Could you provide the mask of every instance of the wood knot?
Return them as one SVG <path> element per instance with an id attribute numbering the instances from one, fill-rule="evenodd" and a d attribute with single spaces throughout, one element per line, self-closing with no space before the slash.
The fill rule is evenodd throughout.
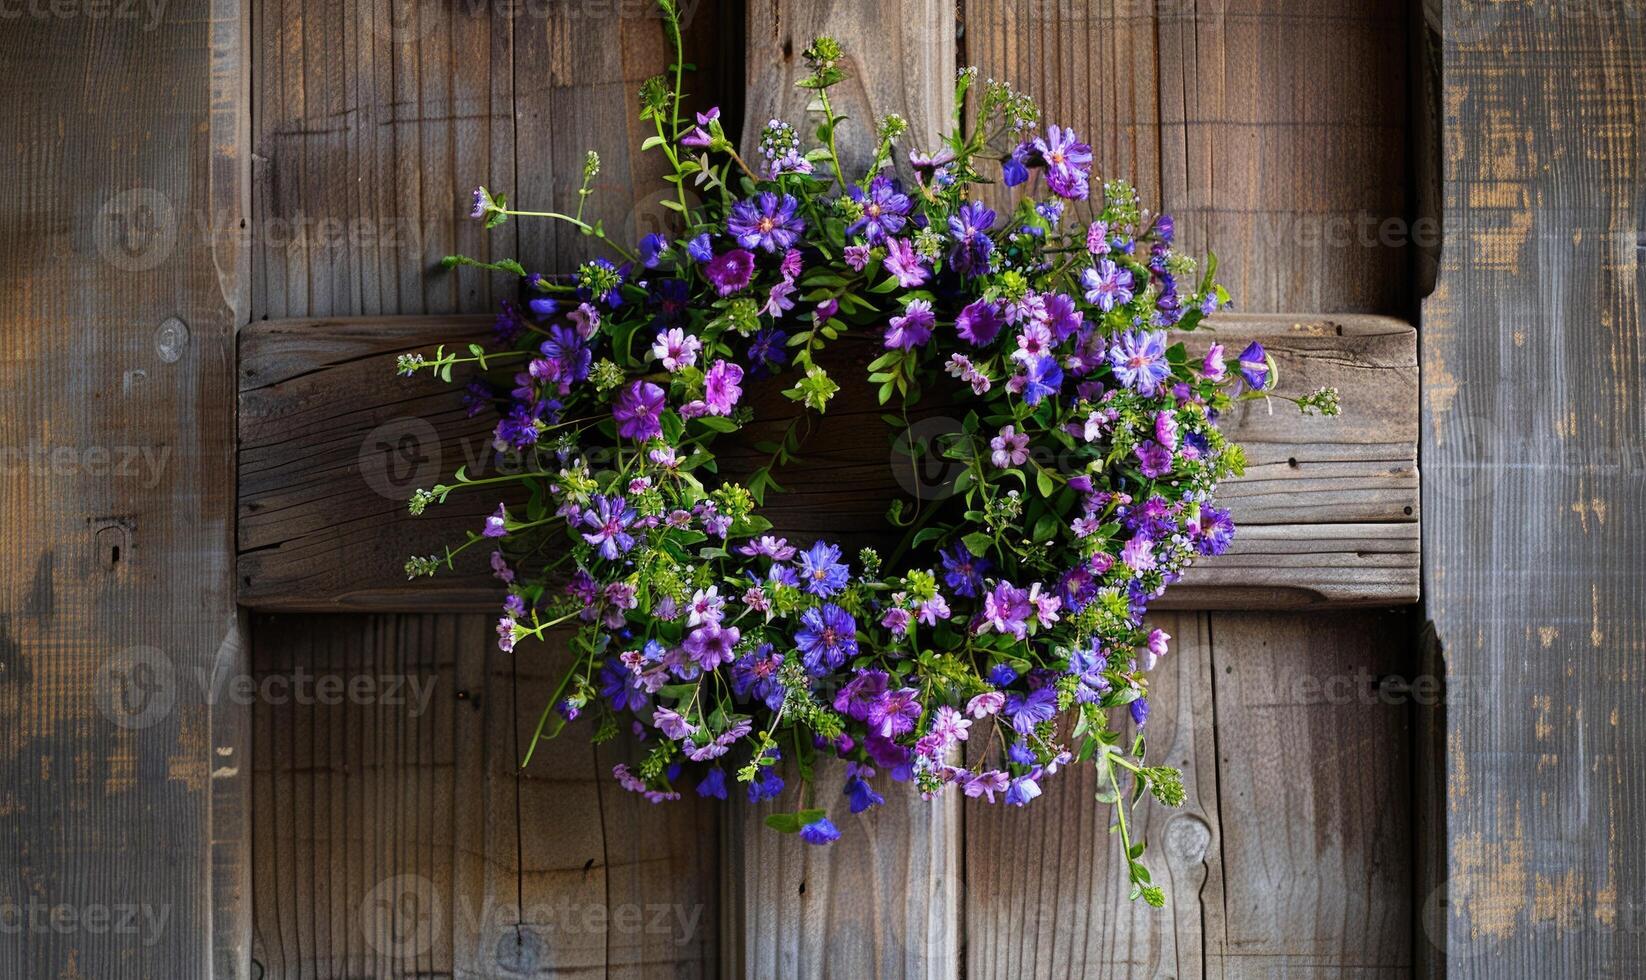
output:
<path id="1" fill-rule="evenodd" d="M 1165 845 L 1169 860 L 1186 865 L 1193 865 L 1203 863 L 1213 835 L 1210 827 L 1201 817 L 1185 814 L 1173 818 L 1166 828 Z"/>

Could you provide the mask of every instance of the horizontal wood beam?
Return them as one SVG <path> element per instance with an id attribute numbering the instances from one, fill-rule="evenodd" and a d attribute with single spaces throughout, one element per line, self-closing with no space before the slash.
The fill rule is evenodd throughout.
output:
<path id="1" fill-rule="evenodd" d="M 459 573 L 408 584 L 401 570 L 406 557 L 458 539 L 497 504 L 492 497 L 458 495 L 420 519 L 406 514 L 405 499 L 465 464 L 472 474 L 491 467 L 487 419 L 466 419 L 454 390 L 429 380 L 394 377 L 394 355 L 486 336 L 490 318 L 426 316 L 254 322 L 240 334 L 239 596 L 243 606 L 285 611 L 489 609 L 499 596 L 480 555 Z M 1409 325 L 1386 317 L 1244 314 L 1215 317 L 1212 328 L 1184 337 L 1197 352 L 1216 339 L 1233 350 L 1256 337 L 1274 353 L 1288 392 L 1335 384 L 1343 394 L 1343 417 L 1302 417 L 1289 403 L 1243 403 L 1225 419 L 1225 430 L 1247 447 L 1249 471 L 1222 489 L 1241 527 L 1230 554 L 1203 562 L 1169 593 L 1163 608 L 1295 608 L 1401 604 L 1416 601 L 1418 585 L 1417 371 L 1415 333 Z M 769 498 L 767 511 L 779 528 L 799 538 L 827 533 L 854 546 L 885 541 L 877 531 L 890 500 L 909 491 L 867 386 L 849 385 L 801 450 L 806 462 L 784 481 L 791 492 Z M 844 383 L 875 353 L 873 343 L 841 343 L 824 361 Z M 760 417 L 781 425 L 785 403 L 771 391 L 755 396 Z M 753 450 L 727 450 L 728 468 L 753 461 Z"/>

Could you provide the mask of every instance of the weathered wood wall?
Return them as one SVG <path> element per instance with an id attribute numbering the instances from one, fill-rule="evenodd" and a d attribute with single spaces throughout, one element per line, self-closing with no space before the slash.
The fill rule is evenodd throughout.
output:
<path id="1" fill-rule="evenodd" d="M 0 31 L 0 281 L 0 332 L 0 527 L 7 555 L 0 577 L 0 904 L 0 974 L 9 977 L 207 976 L 233 976 L 246 951 L 244 862 L 237 859 L 242 826 L 240 708 L 212 704 L 212 677 L 242 669 L 233 592 L 233 333 L 245 313 L 245 265 L 236 228 L 245 212 L 243 56 L 237 3 L 181 0 L 140 7 L 7 8 Z"/>
<path id="2" fill-rule="evenodd" d="M 254 636 L 259 677 L 280 678 L 311 662 L 340 677 L 408 676 L 433 682 L 433 709 L 413 716 L 405 705 L 258 706 L 256 869 L 256 956 L 270 976 L 581 971 L 865 975 L 1402 974 L 1413 967 L 1412 705 L 1377 696 L 1378 679 L 1414 670 L 1412 621 L 1405 613 L 1162 613 L 1181 645 L 1159 690 L 1153 751 L 1190 769 L 1191 808 L 1152 816 L 1149 832 L 1174 898 L 1165 914 L 1120 908 L 1111 842 L 1082 777 L 1068 776 L 1027 814 L 954 803 L 937 814 L 893 806 L 842 824 L 871 848 L 820 852 L 746 829 L 759 813 L 675 807 L 664 817 L 604 782 L 611 760 L 560 742 L 516 774 L 509 757 L 536 718 L 556 656 L 510 659 L 494 652 L 480 619 L 447 614 L 259 618 Z M 1192 244 L 1216 246 L 1243 310 L 1411 315 L 1413 250 L 1378 237 L 1383 221 L 1410 221 L 1407 10 L 1401 2 L 1157 4 L 907 0 L 895 5 L 757 3 L 748 9 L 750 113 L 763 119 L 811 32 L 835 24 L 863 58 L 851 108 L 917 114 L 955 63 L 973 63 L 1042 97 L 1049 115 L 1093 136 L 1104 174 L 1128 176 L 1177 215 Z M 630 87 L 662 62 L 655 23 L 595 17 L 573 3 L 513 16 L 410 3 L 414 17 L 379 24 L 377 11 L 261 2 L 255 8 L 257 227 L 371 216 L 377 229 L 413 227 L 411 244 L 379 234 L 333 242 L 254 240 L 259 318 L 485 312 L 498 284 L 430 272 L 442 251 L 521 255 L 529 267 L 566 264 L 588 244 L 517 224 L 487 243 L 460 217 L 463 186 L 480 179 L 532 202 L 570 195 L 584 146 L 600 148 L 613 179 L 601 198 L 609 226 L 620 227 L 648 165 L 632 155 Z M 284 509 L 328 504 L 278 495 L 290 483 L 276 438 L 247 458 L 272 495 L 242 513 L 242 549 L 255 560 Z M 668 935 L 607 927 L 565 933 L 553 907 L 597 915 L 639 893 L 700 925 Z M 343 532 L 366 541 L 381 509 L 342 498 Z M 742 6 L 698 4 L 692 30 L 707 42 Z M 1329 480 L 1350 462 L 1297 453 L 1299 477 Z M 956 58 L 908 64 L 889 50 L 942 51 L 956 30 Z M 1417 514 L 1367 513 L 1397 541 Z M 319 448 L 339 470 L 365 465 L 357 447 Z M 708 57 L 742 69 L 742 43 Z M 742 78 L 704 81 L 735 100 Z M 632 224 L 655 220 L 655 205 L 642 196 Z M 500 920 L 475 918 L 490 900 Z"/>
<path id="3" fill-rule="evenodd" d="M 1638 3 L 1538 4 L 1447 1 L 1444 6 L 1444 217 L 1447 237 L 1436 291 L 1425 304 L 1426 586 L 1433 627 L 1447 670 L 1447 882 L 1429 897 L 1433 923 L 1443 931 L 1450 973 L 1470 977 L 1641 976 L 1646 969 L 1639 905 L 1646 881 L 1641 835 L 1646 815 L 1639 666 L 1646 646 L 1646 525 L 1642 345 L 1646 297 L 1646 15 Z"/>

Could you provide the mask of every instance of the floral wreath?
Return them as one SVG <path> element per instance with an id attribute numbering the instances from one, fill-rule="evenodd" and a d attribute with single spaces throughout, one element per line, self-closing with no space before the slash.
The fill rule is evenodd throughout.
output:
<path id="1" fill-rule="evenodd" d="M 400 373 L 478 371 L 464 392 L 470 415 L 496 410 L 495 449 L 516 464 L 502 476 L 455 479 L 412 496 L 414 515 L 458 490 L 522 484 L 525 504 L 499 507 L 462 545 L 406 563 L 409 576 L 433 575 L 469 546 L 491 546 L 491 568 L 507 589 L 497 633 L 502 651 L 572 625 L 574 660 L 543 713 L 530 747 L 588 713 L 598 742 L 627 729 L 643 748 L 643 762 L 613 768 L 619 784 L 656 802 L 696 795 L 794 801 L 766 823 L 820 845 L 840 836 L 810 778 L 817 755 L 846 760 L 845 804 L 855 814 L 882 803 L 890 781 L 907 783 L 926 800 L 948 792 L 1022 807 L 1041 794 L 1041 781 L 1076 763 L 1097 766 L 1101 800 L 1113 804 L 1135 898 L 1161 905 L 1126 816 L 1145 791 L 1172 807 L 1185 798 L 1179 771 L 1143 763 L 1149 671 L 1168 650 L 1168 634 L 1143 624 L 1144 610 L 1200 556 L 1225 552 L 1235 527 L 1213 496 L 1218 481 L 1242 471 L 1243 453 L 1215 425 L 1233 400 L 1271 397 L 1278 369 L 1255 341 L 1231 362 L 1216 342 L 1194 357 L 1164 331 L 1192 329 L 1229 300 L 1214 271 L 1175 249 L 1171 216 L 1143 211 L 1128 183 L 1091 184 L 1091 149 L 1068 128 L 1040 127 L 1035 103 L 1006 84 L 958 74 L 956 107 L 975 99 L 975 126 L 943 138 L 936 151 L 895 158 L 904 120 L 884 117 L 867 172 L 852 180 L 841 167 L 829 89 L 844 78 L 839 43 L 820 36 L 806 50 L 817 143 L 776 119 L 762 129 L 757 170 L 740 156 L 714 108 L 687 118 L 677 11 L 661 0 L 676 63 L 639 89 L 639 115 L 656 129 L 643 145 L 666 156 L 679 237 L 648 234 L 632 249 L 581 217 L 600 161 L 589 153 L 575 213 L 514 211 L 504 195 L 476 188 L 472 214 L 489 228 L 523 215 L 569 222 L 616 255 L 585 261 L 571 277 L 529 273 L 515 262 L 445 261 L 521 276 L 523 304 L 503 303 L 494 346 L 401 357 Z M 753 420 L 744 388 L 769 380 L 806 414 L 823 414 L 839 386 L 814 358 L 849 331 L 877 331 L 885 351 L 868 366 L 882 405 L 943 399 L 965 411 L 960 433 L 937 453 L 961 469 L 950 497 L 889 515 L 905 537 L 891 563 L 869 548 L 849 557 L 826 539 L 801 547 L 775 535 L 758 510 L 804 447 L 794 422 L 746 482 L 720 477 L 713 446 Z M 1337 413 L 1336 392 L 1326 388 L 1293 400 L 1306 412 Z M 1002 213 L 973 196 L 996 181 L 1018 200 Z M 799 776 L 791 792 L 776 763 L 786 758 Z"/>

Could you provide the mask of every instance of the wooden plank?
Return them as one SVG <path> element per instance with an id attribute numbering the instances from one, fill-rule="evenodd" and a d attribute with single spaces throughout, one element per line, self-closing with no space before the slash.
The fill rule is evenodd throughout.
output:
<path id="1" fill-rule="evenodd" d="M 0 162 L 0 266 L 7 284 L 0 311 L 8 346 L 0 370 L 0 521 L 11 558 L 0 578 L 0 775 L 6 818 L 0 839 L 0 899 L 9 921 L 0 943 L 0 974 L 8 976 L 165 976 L 244 975 L 241 779 L 230 772 L 213 785 L 217 746 L 236 754 L 245 748 L 239 709 L 210 703 L 213 671 L 238 671 L 232 591 L 233 503 L 232 341 L 245 312 L 245 260 L 235 235 L 216 235 L 208 216 L 233 228 L 243 213 L 245 148 L 234 138 L 245 119 L 238 3 L 186 0 L 159 8 L 17 14 L 0 30 L 0 122 L 11 148 Z"/>
<path id="2" fill-rule="evenodd" d="M 488 617 L 430 615 L 259 619 L 258 663 L 298 668 L 312 658 L 330 659 L 350 679 L 405 665 L 431 671 L 452 698 L 415 720 L 375 711 L 297 713 L 309 742 L 279 758 L 260 759 L 258 942 L 267 976 L 532 975 L 703 971 L 716 957 L 715 906 L 703 862 L 714 861 L 712 808 L 693 802 L 660 810 L 611 789 L 609 767 L 576 730 L 519 772 L 525 740 L 557 679 L 560 653 L 524 650 L 520 666 L 496 651 Z M 658 160 L 629 154 L 634 81 L 664 67 L 660 22 L 645 4 L 332 4 L 308 0 L 256 0 L 258 161 L 253 237 L 258 318 L 478 314 L 516 293 L 512 279 L 437 272 L 440 255 L 509 256 L 550 272 L 572 268 L 591 242 L 523 224 L 486 232 L 466 217 L 468 188 L 482 182 L 520 202 L 565 203 L 587 147 L 601 151 L 607 162 L 590 207 L 615 233 L 648 216 L 634 205 L 636 187 L 654 187 Z M 437 914 L 440 926 L 421 950 L 419 922 L 390 915 L 385 926 L 406 926 L 411 946 L 366 935 L 362 904 L 408 915 Z M 688 30 L 694 57 L 715 63 L 717 3 L 693 2 Z M 293 722 L 259 703 L 258 733 L 285 738 Z M 285 858 L 313 854 L 314 876 L 293 882 Z M 327 504 L 337 516 L 369 517 L 346 495 Z M 694 76 L 704 97 L 721 88 L 719 68 Z M 656 906 L 666 906 L 678 928 L 658 932 Z M 379 464 L 404 447 L 390 431 Z M 318 824 L 281 815 L 287 810 L 316 813 Z M 316 440 L 309 450 L 328 457 L 338 448 Z M 377 350 L 366 333 L 352 357 Z M 241 369 L 275 370 L 252 355 Z M 409 535 L 393 550 L 414 550 Z"/>
<path id="3" fill-rule="evenodd" d="M 1646 161 L 1641 134 L 1646 121 L 1646 27 L 1637 4 L 1603 3 L 1578 7 L 1452 1 L 1444 4 L 1444 219 L 1447 235 L 1436 292 L 1424 303 L 1425 540 L 1427 609 L 1448 671 L 1445 941 L 1449 971 L 1461 977 L 1626 976 L 1646 972 L 1646 935 L 1629 923 L 1646 884 L 1640 829 L 1646 821 L 1646 756 L 1638 671 L 1646 646 L 1643 506 L 1642 319 L 1646 293 Z"/>
<path id="4" fill-rule="evenodd" d="M 871 159 L 877 122 L 890 112 L 901 115 L 910 125 L 904 145 L 932 152 L 941 133 L 951 128 L 956 50 L 955 42 L 956 0 L 901 0 L 871 4 L 842 0 L 812 0 L 802 3 L 776 1 L 747 4 L 746 99 L 748 124 L 743 133 L 744 154 L 752 160 L 765 121 L 778 118 L 801 128 L 812 92 L 794 86 L 810 72 L 802 53 L 815 36 L 828 35 L 839 41 L 845 54 L 847 78 L 829 93 L 835 112 L 851 119 L 840 128 L 838 147 L 843 168 L 850 174 L 862 174 Z"/>
<path id="5" fill-rule="evenodd" d="M 1219 793 L 1212 671 L 1214 652 L 1207 614 L 1161 613 L 1150 621 L 1174 637 L 1174 650 L 1151 678 L 1148 753 L 1150 763 L 1180 766 L 1185 773 L 1186 807 L 1176 810 L 1151 805 L 1137 809 L 1151 870 L 1168 894 L 1163 910 L 1127 904 L 1129 885 L 1116 838 L 1110 831 L 1112 808 L 1094 802 L 1096 771 L 1090 766 L 1074 766 L 1043 781 L 1044 796 L 1022 809 L 966 800 L 965 898 L 968 978 L 1209 976 L 1206 945 L 1224 932 Z"/>
<path id="6" fill-rule="evenodd" d="M 400 568 L 407 556 L 437 540 L 460 540 L 497 502 L 463 493 L 420 519 L 408 517 L 403 504 L 413 488 L 432 485 L 462 463 L 475 475 L 489 466 L 489 426 L 485 419 L 466 420 L 454 392 L 437 383 L 393 377 L 394 354 L 484 335 L 489 320 L 420 317 L 257 323 L 242 336 L 240 548 L 241 602 L 261 608 L 490 608 L 497 594 L 480 554 L 460 574 L 407 584 Z M 1225 429 L 1248 448 L 1249 473 L 1227 484 L 1223 492 L 1243 528 L 1231 554 L 1205 562 L 1183 582 L 1180 608 L 1411 603 L 1416 598 L 1416 354 L 1414 330 L 1397 320 L 1367 316 L 1274 316 L 1239 314 L 1214 319 L 1215 330 L 1180 336 L 1197 350 L 1216 340 L 1233 350 L 1256 337 L 1274 351 L 1288 391 L 1333 384 L 1343 392 L 1346 413 L 1339 418 L 1303 417 L 1288 404 L 1246 403 L 1228 418 Z M 768 511 L 781 527 L 801 535 L 846 529 L 873 543 L 889 497 L 906 494 L 888 442 L 862 438 L 860 426 L 881 427 L 872 391 L 850 385 L 803 450 L 808 465 L 783 482 L 792 492 L 772 498 Z M 858 338 L 836 354 L 852 366 L 872 355 L 872 343 Z M 766 390 L 757 404 L 778 418 L 792 409 Z"/>

